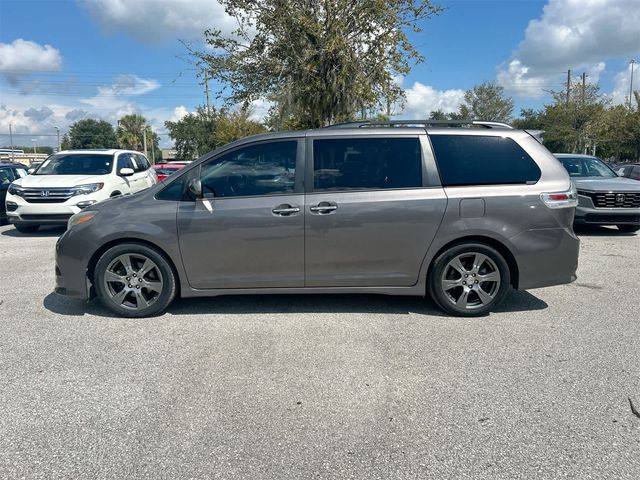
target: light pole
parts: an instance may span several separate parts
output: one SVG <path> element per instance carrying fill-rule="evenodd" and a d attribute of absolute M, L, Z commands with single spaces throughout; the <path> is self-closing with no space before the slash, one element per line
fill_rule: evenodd
<path fill-rule="evenodd" d="M 37 154 L 36 147 L 36 143 L 37 139 L 33 138 L 31 140 L 33 143 L 33 148 L 34 152 L 33 150 L 34 155 Z"/>
<path fill-rule="evenodd" d="M 145 124 L 146 125 L 142 125 L 143 131 L 143 148 L 145 157 L 147 157 L 147 137 L 146 135 L 147 125 Z"/>
<path fill-rule="evenodd" d="M 58 154 L 61 150 L 60 136 L 60 132 L 59 127 L 56 126 L 54 127 L 57 133 L 57 152 Z"/>
<path fill-rule="evenodd" d="M 629 102 L 629 110 L 633 110 L 632 104 L 633 100 L 633 86 L 634 68 L 636 61 L 635 59 L 631 59 L 630 63 L 631 69 L 630 83 Z"/>
<path fill-rule="evenodd" d="M 11 148 L 10 146 L 11 152 L 11 157 L 13 163 L 15 161 L 13 145 L 12 130 L 12 125 L 13 124 L 9 123 L 9 128 L 10 138 Z"/>

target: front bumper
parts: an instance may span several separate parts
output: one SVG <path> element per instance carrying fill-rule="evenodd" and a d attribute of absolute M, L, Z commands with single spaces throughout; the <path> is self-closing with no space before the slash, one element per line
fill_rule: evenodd
<path fill-rule="evenodd" d="M 620 208 L 593 208 L 586 206 L 578 206 L 576 210 L 576 215 L 574 220 L 574 224 L 593 225 L 616 225 L 621 224 L 640 225 L 640 209 Z"/>
<path fill-rule="evenodd" d="M 83 202 L 91 202 L 96 203 L 104 199 L 98 193 L 89 195 L 79 195 L 71 198 L 64 202 L 56 203 L 33 203 L 26 201 L 22 196 L 7 194 L 6 203 L 14 204 L 11 209 L 7 208 L 7 219 L 11 224 L 26 225 L 66 225 L 69 218 L 84 209 L 77 205 Z"/>
<path fill-rule="evenodd" d="M 91 285 L 87 275 L 87 270 L 90 258 L 89 256 L 92 251 L 81 233 L 83 229 L 81 226 L 66 231 L 58 240 L 56 244 L 55 267 L 55 293 L 79 299 L 88 300 L 90 297 Z"/>

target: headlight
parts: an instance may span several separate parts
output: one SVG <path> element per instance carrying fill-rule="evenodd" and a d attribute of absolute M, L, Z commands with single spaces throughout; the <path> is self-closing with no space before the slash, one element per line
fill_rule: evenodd
<path fill-rule="evenodd" d="M 104 184 L 102 183 L 92 183 L 94 184 L 89 184 L 81 185 L 74 187 L 75 193 L 77 195 L 83 195 L 93 193 L 98 191 L 103 188 Z"/>
<path fill-rule="evenodd" d="M 8 189 L 8 193 L 12 195 L 18 195 L 18 196 L 22 195 L 23 191 L 24 190 L 20 187 L 12 183 L 9 187 Z"/>
<path fill-rule="evenodd" d="M 86 223 L 92 220 L 98 212 L 92 211 L 84 211 L 76 214 L 71 217 L 68 221 L 67 229 L 71 229 L 75 225 Z"/>

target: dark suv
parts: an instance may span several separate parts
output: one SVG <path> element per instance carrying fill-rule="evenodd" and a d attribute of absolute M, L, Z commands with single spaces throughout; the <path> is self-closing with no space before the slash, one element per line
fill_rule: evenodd
<path fill-rule="evenodd" d="M 211 152 L 158 185 L 139 194 L 101 202 L 69 219 L 69 229 L 57 243 L 56 292 L 86 299 L 95 293 L 109 309 L 123 316 L 148 316 L 164 311 L 176 295 L 187 297 L 239 294 L 308 293 L 370 293 L 423 296 L 428 293 L 443 310 L 456 315 L 481 316 L 494 308 L 511 288 L 528 289 L 572 282 L 576 277 L 579 243 L 572 229 L 577 196 L 566 170 L 531 134 L 499 124 L 464 122 L 457 126 L 428 121 L 362 122 L 309 131 L 264 134 L 243 139 Z"/>

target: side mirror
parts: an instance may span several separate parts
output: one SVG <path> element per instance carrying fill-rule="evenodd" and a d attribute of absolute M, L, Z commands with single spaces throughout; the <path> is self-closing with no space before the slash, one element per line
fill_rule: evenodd
<path fill-rule="evenodd" d="M 121 168 L 118 174 L 123 177 L 126 177 L 134 175 L 135 171 L 131 168 Z"/>
<path fill-rule="evenodd" d="M 27 171 L 28 174 L 32 174 L 34 173 L 36 169 L 34 168 L 29 168 Z"/>
<path fill-rule="evenodd" d="M 191 179 L 187 186 L 187 193 L 191 198 L 195 200 L 203 197 L 203 193 L 201 181 L 198 179 Z"/>
<path fill-rule="evenodd" d="M 621 169 L 620 167 L 617 171 L 618 176 L 624 176 L 624 173 L 625 169 L 623 166 Z"/>

